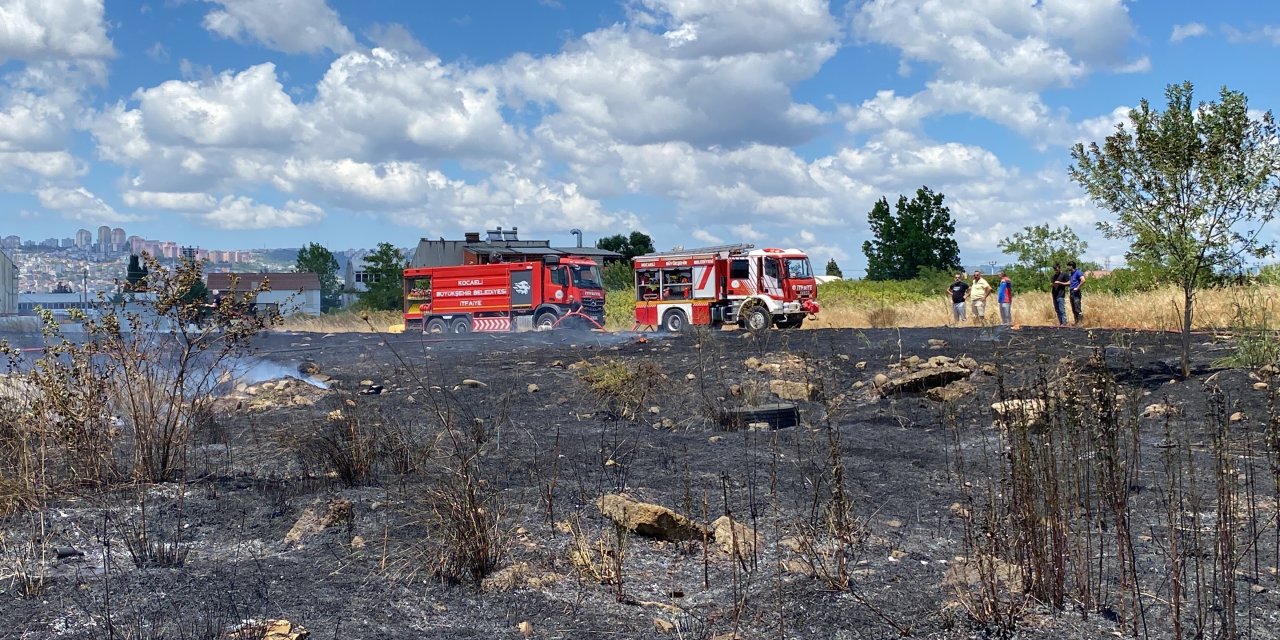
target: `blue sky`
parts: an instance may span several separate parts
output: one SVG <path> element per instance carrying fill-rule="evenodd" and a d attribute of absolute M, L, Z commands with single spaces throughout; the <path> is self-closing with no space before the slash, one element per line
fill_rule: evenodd
<path fill-rule="evenodd" d="M 926 185 L 947 195 L 965 263 L 1001 260 L 996 241 L 1031 224 L 1068 225 L 1090 242 L 1089 259 L 1121 261 L 1125 246 L 1093 230 L 1104 217 L 1066 176 L 1071 143 L 1101 139 L 1143 96 L 1160 105 L 1164 85 L 1190 79 L 1207 100 L 1223 85 L 1244 91 L 1258 111 L 1272 109 L 1278 95 L 1271 63 L 1280 48 L 1280 3 L 1123 0 L 632 0 L 378 1 L 332 0 L 0 0 L 0 234 L 42 239 L 108 224 L 144 237 L 225 249 L 295 246 L 314 241 L 339 251 L 513 225 L 526 237 L 571 244 L 570 228 L 582 228 L 587 239 L 642 229 L 662 248 L 733 242 L 803 247 L 821 263 L 834 256 L 850 275 L 862 272 L 867 213 L 875 201 Z"/>

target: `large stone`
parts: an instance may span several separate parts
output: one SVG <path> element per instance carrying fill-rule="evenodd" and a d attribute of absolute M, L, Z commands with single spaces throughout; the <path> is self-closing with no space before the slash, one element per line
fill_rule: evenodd
<path fill-rule="evenodd" d="M 261 640 L 306 640 L 311 635 L 304 627 L 282 619 L 269 621 L 265 626 Z"/>
<path fill-rule="evenodd" d="M 706 533 L 705 528 L 683 515 L 660 505 L 635 501 L 625 496 L 616 494 L 606 494 L 598 500 L 597 505 L 602 514 L 626 530 L 635 534 L 668 541 L 702 540 Z"/>
<path fill-rule="evenodd" d="M 901 393 L 922 392 L 935 387 L 940 387 L 967 378 L 971 374 L 971 370 L 955 365 L 944 365 L 946 366 L 920 369 L 899 377 L 889 379 L 885 384 L 877 385 L 879 392 L 885 396 Z"/>
<path fill-rule="evenodd" d="M 711 523 L 712 530 L 715 541 L 720 550 L 726 553 L 736 553 L 741 557 L 747 557 L 753 555 L 759 541 L 758 535 L 754 529 L 739 522 L 734 521 L 728 516 L 722 516 Z"/>
<path fill-rule="evenodd" d="M 960 401 L 968 397 L 975 391 L 975 386 L 964 380 L 951 383 L 944 386 L 931 388 L 926 391 L 926 397 L 932 400 L 946 403 Z"/>
<path fill-rule="evenodd" d="M 350 500 L 336 498 L 328 501 L 326 505 L 322 506 L 318 503 L 305 509 L 303 513 L 284 538 L 285 542 L 296 544 L 301 543 L 304 539 L 322 532 L 335 524 L 353 521 L 354 517 L 353 505 Z"/>
<path fill-rule="evenodd" d="M 318 364 L 311 360 L 306 360 L 298 365 L 297 370 L 299 373 L 305 376 L 313 376 L 320 373 L 320 368 Z"/>
<path fill-rule="evenodd" d="M 790 401 L 816 401 L 821 399 L 821 389 L 818 385 L 806 382 L 783 380 L 770 380 L 769 385 L 770 392 L 783 400 Z"/>
<path fill-rule="evenodd" d="M 993 425 L 1000 428 L 1032 426 L 1039 423 L 1043 420 L 1046 409 L 1046 404 L 1044 400 L 1039 398 L 1021 399 L 1017 398 L 991 404 L 991 408 L 993 412 Z"/>

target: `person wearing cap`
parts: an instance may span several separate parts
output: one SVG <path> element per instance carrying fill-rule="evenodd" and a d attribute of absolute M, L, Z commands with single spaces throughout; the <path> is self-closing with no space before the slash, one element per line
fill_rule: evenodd
<path fill-rule="evenodd" d="M 1001 270 L 998 274 L 999 278 L 999 284 L 997 290 L 997 298 L 1002 325 L 1012 325 L 1012 308 L 1013 290 L 1012 283 L 1005 271 Z"/>
<path fill-rule="evenodd" d="M 983 277 L 981 270 L 975 270 L 973 274 L 973 280 L 970 286 L 970 300 L 974 317 L 974 324 L 985 324 L 985 309 L 986 301 L 992 291 L 992 287 Z"/>

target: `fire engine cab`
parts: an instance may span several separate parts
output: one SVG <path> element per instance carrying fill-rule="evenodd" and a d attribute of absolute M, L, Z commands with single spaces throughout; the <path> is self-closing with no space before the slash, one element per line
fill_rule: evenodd
<path fill-rule="evenodd" d="M 800 327 L 807 316 L 818 313 L 817 284 L 807 255 L 798 249 L 756 248 L 750 244 L 735 244 L 687 250 L 647 254 L 632 259 L 635 275 L 636 322 L 640 326 L 653 326 L 677 333 L 691 324 L 719 327 L 726 323 L 734 323 L 753 330 L 762 330 L 772 326 L 784 329 Z"/>
<path fill-rule="evenodd" d="M 405 269 L 404 274 L 404 321 L 406 330 L 420 329 L 425 333 L 503 332 L 524 329 L 550 329 L 560 324 L 562 319 L 572 314 L 586 316 L 598 326 L 604 321 L 604 295 L 598 266 L 591 259 L 571 256 L 544 256 L 541 261 L 508 262 Z"/>

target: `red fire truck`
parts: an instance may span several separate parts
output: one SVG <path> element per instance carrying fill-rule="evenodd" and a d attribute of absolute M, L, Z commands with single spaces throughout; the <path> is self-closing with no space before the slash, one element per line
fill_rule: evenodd
<path fill-rule="evenodd" d="M 511 262 L 435 267 L 409 268 L 404 271 L 404 321 L 406 331 L 419 329 L 426 333 L 502 332 L 523 329 L 547 329 L 557 326 L 560 320 L 573 311 L 586 316 L 598 325 L 603 323 L 604 295 L 598 266 L 590 259 L 578 257 L 545 256 L 541 261 Z"/>
<path fill-rule="evenodd" d="M 807 255 L 798 249 L 755 248 L 749 244 L 735 244 L 689 250 L 649 254 L 634 258 L 637 325 L 658 327 L 671 332 L 682 331 L 688 324 L 718 327 L 730 322 L 754 330 L 766 329 L 772 325 L 785 329 L 800 327 L 807 316 L 818 313 L 817 284 Z"/>

